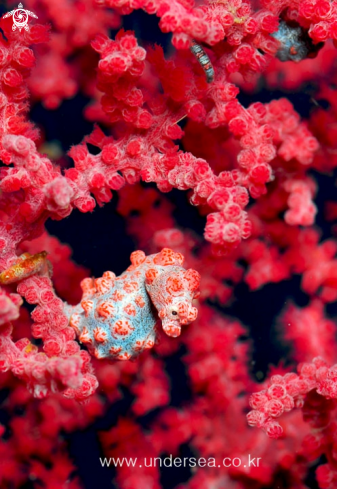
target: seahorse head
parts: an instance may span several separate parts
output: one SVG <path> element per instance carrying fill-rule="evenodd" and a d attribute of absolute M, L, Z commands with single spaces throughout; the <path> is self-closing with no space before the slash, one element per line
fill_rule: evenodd
<path fill-rule="evenodd" d="M 176 337 L 180 335 L 182 325 L 187 325 L 196 319 L 198 311 L 192 304 L 193 299 L 199 297 L 199 290 L 200 276 L 198 272 L 192 269 L 186 270 L 180 266 L 167 266 L 164 270 L 158 267 L 150 268 L 146 274 L 146 288 L 162 322 L 162 326 L 165 333 L 172 337 Z"/>

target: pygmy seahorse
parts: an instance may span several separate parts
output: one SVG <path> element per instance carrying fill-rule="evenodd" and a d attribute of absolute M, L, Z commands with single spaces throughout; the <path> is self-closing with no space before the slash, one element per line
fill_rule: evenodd
<path fill-rule="evenodd" d="M 134 358 L 145 349 L 153 347 L 156 339 L 156 331 L 155 327 L 159 316 L 164 332 L 171 337 L 176 337 L 180 335 L 182 325 L 187 325 L 197 318 L 197 309 L 192 306 L 192 300 L 199 296 L 200 274 L 192 269 L 185 270 L 182 266 L 184 258 L 181 254 L 166 248 L 159 253 L 148 256 L 142 251 L 136 251 L 131 254 L 131 266 L 117 278 L 113 272 L 105 272 L 102 277 L 96 279 L 86 278 L 81 283 L 83 294 L 81 302 L 76 306 L 66 306 L 65 311 L 70 320 L 70 324 L 76 332 L 81 343 L 85 344 L 91 353 L 97 358 L 112 358 L 123 360 Z"/>

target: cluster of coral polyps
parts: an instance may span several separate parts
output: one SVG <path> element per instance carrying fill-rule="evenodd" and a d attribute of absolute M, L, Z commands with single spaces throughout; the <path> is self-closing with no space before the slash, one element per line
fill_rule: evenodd
<path fill-rule="evenodd" d="M 241 489 L 335 489 L 337 485 L 337 327 L 332 318 L 337 297 L 336 189 L 333 175 L 337 164 L 337 110 L 336 85 L 337 3 L 333 0 L 227 0 L 76 0 L 26 0 L 23 7 L 39 17 L 28 19 L 28 29 L 13 29 L 13 15 L 0 20 L 0 392 L 0 489 L 24 488 L 70 489 L 111 487 L 111 477 L 118 488 Z M 40 131 L 29 119 L 29 106 L 64 125 L 63 107 L 76 111 L 84 97 L 89 101 L 82 114 L 77 114 L 76 127 L 66 126 L 67 136 L 93 122 L 93 131 L 64 155 L 43 126 Z M 96 280 L 89 269 L 72 262 L 70 247 L 49 234 L 44 225 L 54 219 L 54 230 L 68 216 L 70 229 L 86 244 L 86 266 L 95 266 Z M 165 54 L 159 37 L 156 46 L 147 44 L 146 35 L 157 23 L 163 34 L 171 33 L 172 47 Z M 90 248 L 91 238 L 97 238 L 87 225 L 89 219 L 97 219 L 103 238 Z M 132 13 L 138 33 L 123 30 L 124 17 Z M 158 461 L 168 456 L 176 460 L 167 473 Z M 123 220 L 125 227 L 109 235 L 109 229 Z M 125 254 L 126 233 L 135 246 Z M 10 2 L 1 12 L 17 10 L 16 2 Z M 101 252 L 102 241 L 109 239 L 108 253 Z M 127 457 L 129 463 L 116 463 L 111 459 Z M 118 195 L 116 208 L 109 204 L 114 194 Z M 114 266 L 126 271 L 116 278 Z M 146 14 L 153 24 L 143 26 Z"/>

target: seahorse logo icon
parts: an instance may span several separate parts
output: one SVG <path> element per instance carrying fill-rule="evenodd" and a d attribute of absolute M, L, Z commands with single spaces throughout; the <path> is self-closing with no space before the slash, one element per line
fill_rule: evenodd
<path fill-rule="evenodd" d="M 7 18 L 11 16 L 13 16 L 13 23 L 12 30 L 14 31 L 17 29 L 21 30 L 24 29 L 27 31 L 29 30 L 28 21 L 29 16 L 31 16 L 35 18 L 38 18 L 34 13 L 28 10 L 23 9 L 23 4 L 19 3 L 18 8 L 9 12 L 3 16 L 3 18 Z"/>

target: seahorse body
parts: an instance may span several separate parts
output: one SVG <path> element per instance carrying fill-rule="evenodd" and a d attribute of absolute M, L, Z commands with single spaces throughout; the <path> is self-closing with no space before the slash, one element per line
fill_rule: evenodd
<path fill-rule="evenodd" d="M 80 304 L 74 307 L 69 307 L 66 311 L 70 319 L 70 324 L 75 330 L 81 343 L 86 344 L 90 352 L 98 358 L 112 358 L 128 360 L 137 356 L 145 349 L 153 347 L 156 339 L 156 332 L 155 327 L 158 319 L 157 310 L 165 332 L 170 336 L 176 337 L 180 334 L 181 326 L 189 323 L 197 318 L 197 309 L 192 306 L 192 300 L 199 295 L 198 291 L 200 276 L 195 270 L 186 270 L 181 266 L 185 257 L 166 248 L 159 253 L 146 257 L 143 251 L 137 251 L 131 254 L 131 266 L 117 278 L 113 272 L 105 272 L 102 277 L 95 279 L 88 278 L 82 281 L 83 298 Z"/>

